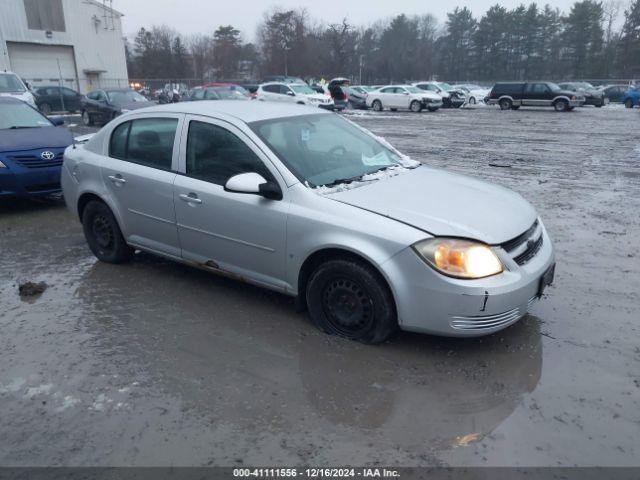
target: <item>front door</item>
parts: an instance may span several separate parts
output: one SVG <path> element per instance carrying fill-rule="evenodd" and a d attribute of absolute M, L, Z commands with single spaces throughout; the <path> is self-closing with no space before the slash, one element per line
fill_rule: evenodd
<path fill-rule="evenodd" d="M 525 88 L 522 104 L 530 106 L 548 106 L 552 104 L 551 98 L 552 92 L 546 83 L 528 83 Z"/>
<path fill-rule="evenodd" d="M 111 158 L 103 163 L 102 170 L 103 181 L 111 196 L 122 223 L 123 232 L 128 242 L 133 245 L 178 257 L 180 253 L 175 215 L 173 192 L 173 185 L 176 175 L 178 147 L 175 140 L 181 118 L 176 115 L 164 115 L 157 117 L 132 120 L 118 125 L 113 131 L 110 138 L 109 154 Z"/>
<path fill-rule="evenodd" d="M 283 201 L 270 200 L 258 195 L 236 193 L 225 191 L 224 186 L 230 177 L 241 173 L 256 172 L 267 180 L 276 181 L 282 188 L 284 184 L 277 171 L 244 133 L 226 122 L 217 122 L 208 118 L 193 116 L 183 128 L 183 137 L 187 139 L 182 148 L 180 169 L 183 173 L 176 178 L 174 186 L 174 199 L 180 242 L 184 259 L 267 286 L 284 289 L 284 278 L 286 226 L 288 203 L 285 188 Z"/>

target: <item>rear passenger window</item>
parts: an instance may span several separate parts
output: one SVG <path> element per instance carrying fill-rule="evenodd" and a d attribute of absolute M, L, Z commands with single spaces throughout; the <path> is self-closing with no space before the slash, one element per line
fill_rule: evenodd
<path fill-rule="evenodd" d="M 163 170 L 171 170 L 174 143 L 178 120 L 169 118 L 156 118 L 135 120 L 121 124 L 114 131 L 111 135 L 109 156 L 146 166 Z"/>
<path fill-rule="evenodd" d="M 186 174 L 192 177 L 219 185 L 224 186 L 231 177 L 238 174 L 254 172 L 260 174 L 267 180 L 273 180 L 272 175 L 255 153 L 239 138 L 224 128 L 211 124 L 195 121 L 190 122 L 187 144 L 186 163 Z"/>

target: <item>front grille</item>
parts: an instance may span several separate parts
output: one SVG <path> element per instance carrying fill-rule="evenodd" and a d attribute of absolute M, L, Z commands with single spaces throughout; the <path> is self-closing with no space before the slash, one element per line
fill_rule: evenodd
<path fill-rule="evenodd" d="M 535 232 L 538 226 L 538 221 L 537 219 L 530 228 L 522 234 L 509 241 L 505 242 L 500 245 L 505 251 L 510 252 L 514 250 L 527 241 Z"/>
<path fill-rule="evenodd" d="M 534 257 L 538 252 L 542 246 L 543 242 L 543 238 L 542 233 L 539 238 L 535 240 L 530 241 L 527 245 L 527 249 L 522 253 L 514 258 L 514 260 L 518 265 L 522 265 L 526 263 Z"/>
<path fill-rule="evenodd" d="M 453 316 L 451 323 L 452 328 L 460 330 L 468 330 L 478 331 L 491 329 L 515 322 L 526 314 L 532 306 L 537 297 L 533 297 L 523 306 L 519 307 L 497 314 L 481 316 Z"/>
<path fill-rule="evenodd" d="M 50 191 L 56 191 L 61 189 L 61 186 L 59 182 L 55 183 L 44 184 L 25 186 L 25 190 L 31 193 L 43 192 Z"/>
<path fill-rule="evenodd" d="M 63 163 L 63 152 L 56 154 L 54 158 L 50 160 L 43 159 L 40 155 L 17 155 L 8 157 L 13 161 L 24 167 L 32 169 L 43 168 L 47 168 L 61 166 Z"/>

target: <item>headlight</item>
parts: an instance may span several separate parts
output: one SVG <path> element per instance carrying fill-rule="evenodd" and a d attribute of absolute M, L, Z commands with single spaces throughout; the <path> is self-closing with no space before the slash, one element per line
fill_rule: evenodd
<path fill-rule="evenodd" d="M 415 243 L 413 248 L 423 260 L 440 272 L 449 276 L 466 279 L 477 279 L 497 274 L 503 272 L 503 265 L 491 248 L 484 244 L 472 241 L 452 238 L 434 238 Z"/>
<path fill-rule="evenodd" d="M 5 164 L 0 161 L 0 168 L 7 168 Z"/>

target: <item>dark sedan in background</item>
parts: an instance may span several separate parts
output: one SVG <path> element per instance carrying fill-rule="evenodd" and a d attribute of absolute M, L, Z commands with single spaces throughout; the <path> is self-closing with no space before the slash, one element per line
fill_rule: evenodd
<path fill-rule="evenodd" d="M 589 83 L 587 82 L 565 82 L 558 85 L 565 90 L 579 93 L 585 97 L 585 101 L 584 105 L 592 105 L 596 107 L 601 107 L 607 104 L 609 100 L 605 95 L 603 89 L 598 89 Z"/>
<path fill-rule="evenodd" d="M 222 86 L 213 86 L 197 87 L 191 90 L 188 95 L 184 99 L 184 101 L 220 100 L 251 100 L 251 97 L 247 91 L 242 87 L 229 85 L 224 85 Z"/>
<path fill-rule="evenodd" d="M 601 87 L 606 98 L 608 98 L 610 102 L 615 103 L 621 103 L 625 95 L 629 88 L 629 84 L 612 84 Z"/>
<path fill-rule="evenodd" d="M 64 150 L 74 141 L 71 133 L 62 126 L 64 122 L 60 117 L 49 119 L 27 104 L 17 99 L 8 97 L 0 97 L 0 198 L 10 196 L 42 196 L 60 192 L 60 176 Z"/>
<path fill-rule="evenodd" d="M 120 115 L 129 111 L 156 105 L 156 103 L 148 100 L 143 96 L 131 89 L 104 89 L 93 91 L 87 94 L 82 103 L 81 108 L 83 125 L 87 126 L 91 126 L 97 123 L 105 124 Z"/>
<path fill-rule="evenodd" d="M 34 94 L 36 105 L 43 114 L 48 115 L 54 112 L 67 112 L 74 113 L 81 110 L 83 95 L 76 91 L 70 88 L 57 86 L 42 86 L 36 88 L 32 93 Z"/>
<path fill-rule="evenodd" d="M 355 109 L 368 109 L 366 102 L 368 91 L 364 87 L 360 86 L 352 86 L 347 88 L 348 95 L 348 99 L 349 107 Z"/>

